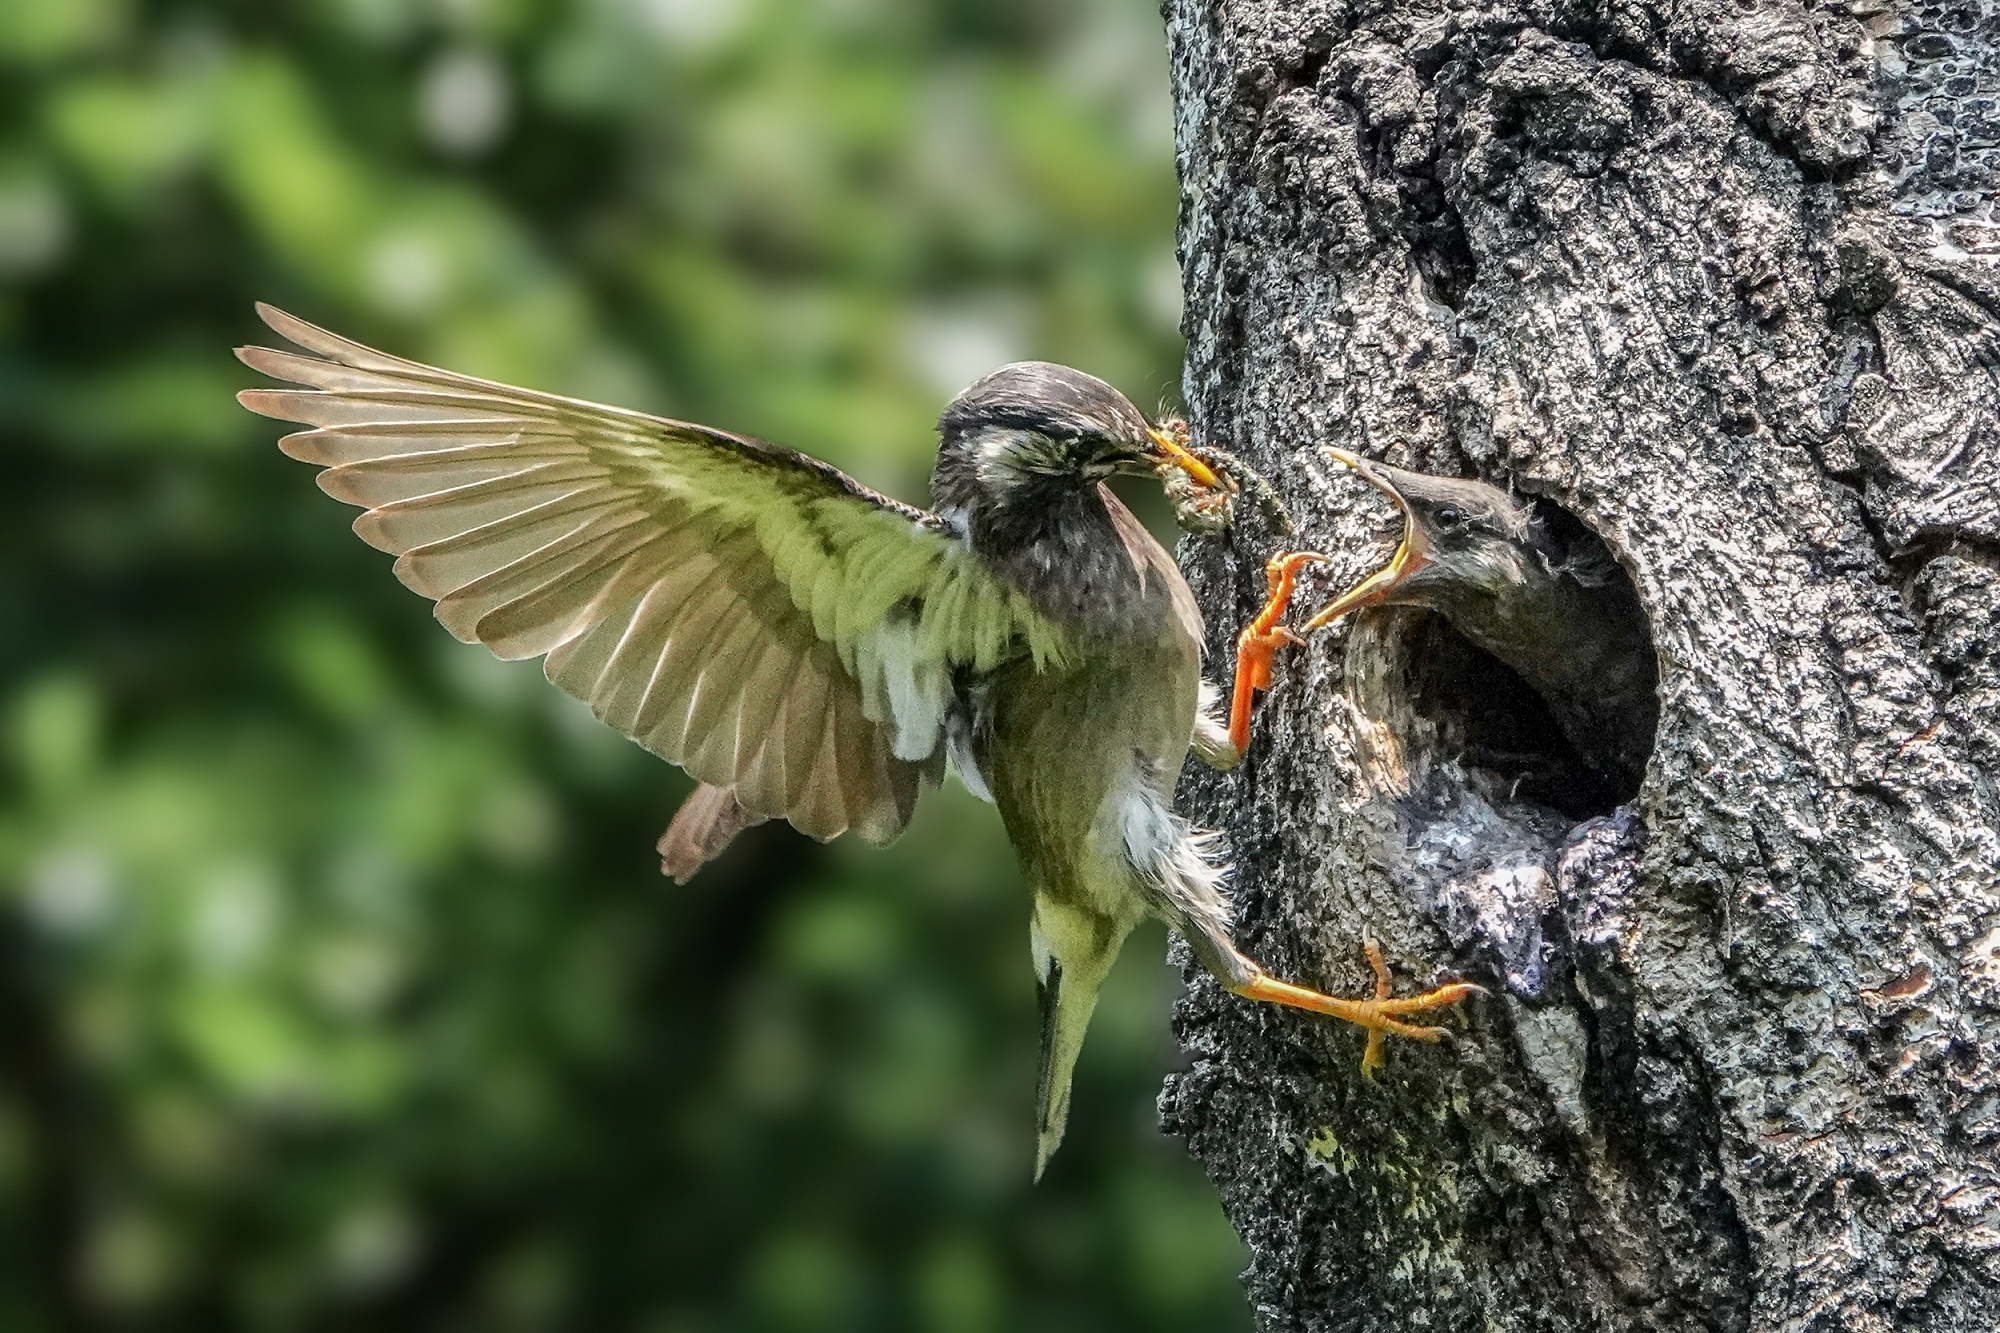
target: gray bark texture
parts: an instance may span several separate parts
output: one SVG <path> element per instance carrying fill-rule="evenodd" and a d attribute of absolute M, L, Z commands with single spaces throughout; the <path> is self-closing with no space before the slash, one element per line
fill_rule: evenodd
<path fill-rule="evenodd" d="M 1302 545 L 1336 557 L 1300 598 L 1305 612 L 1386 560 L 1395 526 L 1386 503 L 1318 454 L 1328 444 L 1424 471 L 1477 477 L 1561 504 L 1607 541 L 1641 595 L 1660 662 L 1660 722 L 1642 789 L 1562 813 L 1521 793 L 1537 744 L 1531 711 L 1423 612 L 1369 611 L 1281 658 L 1242 769 L 1187 777 L 1183 806 L 1233 839 L 1240 942 L 1277 975 L 1344 994 L 1367 994 L 1363 933 L 1381 940 L 1404 993 L 1456 974 L 1492 988 L 1446 1019 L 1456 1039 L 1439 1046 L 1392 1040 L 1384 1074 L 1364 1080 L 1355 1028 L 1229 996 L 1196 974 L 1175 1018 L 1190 1066 L 1162 1092 L 1163 1121 L 1207 1168 L 1253 1258 L 1245 1279 L 1261 1328 L 1273 1330 L 2000 1330 L 2000 506 L 2000 106 L 2000 0 L 1948 5 L 1778 0 L 1167 0 L 1181 185 L 1192 432 L 1266 470 L 1294 510 Z M 1219 674 L 1280 540 L 1254 518 L 1183 547 Z"/>

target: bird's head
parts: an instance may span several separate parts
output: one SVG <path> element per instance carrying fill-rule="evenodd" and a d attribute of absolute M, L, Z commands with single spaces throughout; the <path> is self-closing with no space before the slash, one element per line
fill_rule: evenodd
<path fill-rule="evenodd" d="M 1533 578 L 1532 549 L 1537 527 L 1534 511 L 1498 488 L 1479 481 L 1424 475 L 1365 459 L 1343 450 L 1327 449 L 1327 455 L 1350 468 L 1398 506 L 1404 518 L 1404 534 L 1390 563 L 1355 586 L 1313 618 L 1313 626 L 1327 624 L 1347 612 L 1381 604 L 1433 606 L 1468 596 L 1499 596 Z"/>
<path fill-rule="evenodd" d="M 1125 396 L 1100 379 L 1070 368 L 1046 362 L 1020 362 L 993 371 L 959 394 L 939 417 L 941 445 L 932 484 L 933 501 L 942 513 L 964 515 L 1040 503 L 1053 492 L 1084 490 L 1118 473 L 1166 476 L 1178 470 L 1202 488 L 1221 489 L 1225 484 L 1208 466 L 1190 454 L 1169 430 L 1150 424 Z"/>

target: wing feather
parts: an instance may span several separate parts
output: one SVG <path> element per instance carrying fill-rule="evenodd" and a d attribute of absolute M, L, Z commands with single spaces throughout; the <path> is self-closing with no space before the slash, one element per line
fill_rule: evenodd
<path fill-rule="evenodd" d="M 527 453 L 548 449 L 551 456 L 574 456 L 575 450 L 538 429 L 498 428 L 484 421 L 450 421 L 429 423 L 401 423 L 312 430 L 288 434 L 279 440 L 280 451 L 297 460 L 325 467 L 344 466 L 407 457 L 416 457 L 478 448 L 519 449 Z"/>
<path fill-rule="evenodd" d="M 663 598 L 653 606 L 654 613 L 642 627 L 644 633 L 626 637 L 607 669 L 604 683 L 592 704 L 599 717 L 649 750 L 673 762 L 680 762 L 685 731 L 688 681 L 671 674 L 669 660 L 683 623 L 678 614 L 680 608 Z"/>
<path fill-rule="evenodd" d="M 858 694 L 850 689 L 837 698 L 830 725 L 831 744 L 830 759 L 838 768 L 838 788 L 842 793 L 845 820 L 850 824 L 862 822 L 867 810 L 878 803 L 876 785 L 878 753 L 873 742 L 876 732 L 863 715 Z"/>
<path fill-rule="evenodd" d="M 566 606 L 572 614 L 583 613 L 618 574 L 627 558 L 645 558 L 644 547 L 660 540 L 637 524 L 595 531 L 588 527 L 458 588 L 439 599 L 435 613 L 440 622 L 462 641 L 495 641 L 514 634 L 501 614 L 528 607 L 550 616 Z"/>
<path fill-rule="evenodd" d="M 603 617 L 602 599 L 637 569 L 655 570 L 659 563 L 656 551 L 644 548 L 630 554 L 634 563 L 607 558 L 582 564 L 564 579 L 546 581 L 522 595 L 507 597 L 476 618 L 473 626 L 476 637 L 504 659 L 513 660 L 544 655 L 575 637 Z M 463 595 L 455 594 L 439 604 L 439 619 L 450 628 L 452 623 L 445 615 L 446 603 Z M 478 597 L 458 603 L 468 615 L 478 612 Z"/>
<path fill-rule="evenodd" d="M 788 808 L 800 807 L 806 799 L 824 725 L 825 700 L 828 688 L 825 654 L 822 648 L 817 648 L 803 659 L 773 736 L 777 752 L 785 802 Z"/>
<path fill-rule="evenodd" d="M 637 557 L 642 547 L 662 541 L 646 523 L 610 518 L 592 518 L 497 569 L 460 582 L 455 587 L 431 593 L 438 598 L 438 620 L 462 639 L 473 632 L 482 616 L 538 589 L 592 572 L 601 565 Z"/>
<path fill-rule="evenodd" d="M 781 781 L 774 787 L 770 781 L 767 742 L 803 650 L 794 634 L 772 635 L 762 655 L 746 674 L 742 699 L 736 718 L 735 772 L 739 775 L 738 787 L 746 804 L 772 809 L 783 790 Z"/>
<path fill-rule="evenodd" d="M 355 533 L 375 548 L 397 554 L 461 537 L 484 528 L 493 528 L 496 535 L 518 523 L 569 513 L 597 513 L 617 506 L 627 499 L 613 491 L 588 485 L 589 479 L 566 475 L 571 465 L 543 465 L 502 483 L 480 482 L 445 493 L 368 510 L 354 521 Z"/>
<path fill-rule="evenodd" d="M 525 513 L 512 520 L 402 552 L 394 566 L 397 577 L 412 590 L 434 600 L 564 542 L 618 529 L 643 527 L 656 541 L 672 535 L 636 504 L 626 503 L 602 507 L 568 505 L 552 507 L 538 513 Z"/>
<path fill-rule="evenodd" d="M 663 579 L 608 615 L 584 635 L 553 651 L 544 666 L 552 682 L 589 704 L 595 715 L 624 734 L 638 738 L 632 725 L 673 628 L 673 616 L 679 605 L 678 592 Z"/>
<path fill-rule="evenodd" d="M 746 618 L 758 628 L 733 665 L 729 679 L 730 705 L 710 743 L 722 747 L 714 762 L 742 776 L 747 773 L 782 694 L 785 677 L 767 671 L 766 663 L 776 662 L 788 672 L 797 655 L 790 649 L 797 630 L 788 623 L 789 602 L 775 580 L 752 598 Z"/>
<path fill-rule="evenodd" d="M 544 655 L 547 677 L 632 739 L 714 787 L 729 790 L 747 818 L 782 817 L 820 839 L 853 827 L 874 841 L 894 837 L 941 766 L 941 755 L 897 758 L 898 707 L 915 720 L 903 742 L 915 753 L 943 710 L 956 664 L 990 669 L 1010 655 L 1059 662 L 1069 650 L 1068 634 L 978 563 L 937 517 L 877 494 L 823 463 L 743 436 L 455 374 L 382 353 L 260 304 L 259 315 L 300 351 L 239 348 L 244 363 L 290 386 L 247 390 L 239 398 L 252 411 L 309 426 L 280 440 L 286 454 L 321 467 L 321 489 L 364 510 L 353 526 L 365 541 L 396 556 L 397 578 L 435 603 L 439 620 L 458 638 L 483 642 L 504 658 Z M 892 652 L 908 682 L 886 690 L 879 675 Z"/>
<path fill-rule="evenodd" d="M 369 509 L 440 494 L 472 483 L 498 481 L 522 475 L 536 467 L 564 461 L 565 453 L 552 449 L 538 449 L 516 438 L 496 443 L 442 451 L 413 453 L 340 465 L 321 473 L 317 483 L 324 492 L 344 502 Z"/>
<path fill-rule="evenodd" d="M 816 734 L 810 733 L 812 749 L 806 767 L 806 778 L 799 796 L 802 828 L 846 827 L 847 823 L 845 793 L 842 786 L 837 741 L 839 702 L 838 694 L 829 687 L 820 712 Z"/>
<path fill-rule="evenodd" d="M 684 602 L 657 662 L 652 665 L 648 687 L 633 721 L 632 733 L 652 750 L 684 764 L 686 742 L 701 671 L 718 627 L 737 596 L 729 585 L 727 568 L 719 564 L 708 579 Z"/>
<path fill-rule="evenodd" d="M 250 347 L 242 350 L 239 357 L 245 364 L 272 378 L 322 391 L 365 395 L 383 388 L 385 372 L 407 382 L 422 382 L 424 378 L 415 363 L 394 364 L 394 358 L 386 358 L 384 364 L 371 367 L 356 367 L 339 360 L 262 347 Z M 448 378 L 430 381 L 442 385 L 450 384 Z"/>
<path fill-rule="evenodd" d="M 468 421 L 483 429 L 510 428 L 533 429 L 536 420 L 511 409 L 506 401 L 479 395 L 385 388 L 362 394 L 332 393 L 315 389 L 293 390 L 277 389 L 245 390 L 238 396 L 243 405 L 263 415 L 324 428 L 357 426 Z"/>
<path fill-rule="evenodd" d="M 337 335 L 260 301 L 255 307 L 259 317 L 274 331 L 297 346 L 344 366 L 418 376 L 432 369 L 385 353 Z"/>
<path fill-rule="evenodd" d="M 1099 482 L 1098 491 L 1116 532 L 1125 548 L 1144 589 L 1150 581 L 1157 580 L 1165 591 L 1176 626 L 1184 637 L 1199 646 L 1203 639 L 1203 624 L 1199 607 L 1173 559 L 1107 485 Z"/>
<path fill-rule="evenodd" d="M 751 601 L 738 594 L 725 607 L 717 630 L 696 669 L 696 686 L 689 706 L 684 749 L 690 768 L 733 771 L 734 739 L 734 713 L 741 696 L 743 674 L 766 631 L 751 612 Z"/>

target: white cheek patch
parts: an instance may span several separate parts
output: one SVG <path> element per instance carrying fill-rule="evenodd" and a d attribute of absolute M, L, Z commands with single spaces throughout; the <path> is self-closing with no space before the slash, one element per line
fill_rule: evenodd
<path fill-rule="evenodd" d="M 1016 431 L 990 430 L 983 433 L 978 440 L 976 474 L 984 487 L 995 494 L 1004 494 L 1014 488 L 1021 479 L 1016 451 L 1020 446 Z"/>
<path fill-rule="evenodd" d="M 1003 499 L 1023 485 L 1038 478 L 1061 474 L 1066 470 L 1065 447 L 1048 437 L 1029 430 L 995 427 L 982 430 L 975 441 L 975 475 L 992 498 Z"/>
<path fill-rule="evenodd" d="M 863 714 L 876 723 L 889 725 L 892 730 L 892 753 L 907 762 L 924 760 L 936 752 L 949 699 L 949 680 L 943 663 L 925 658 L 918 624 L 907 616 L 891 615 L 873 632 L 857 643 L 855 666 L 863 690 Z"/>

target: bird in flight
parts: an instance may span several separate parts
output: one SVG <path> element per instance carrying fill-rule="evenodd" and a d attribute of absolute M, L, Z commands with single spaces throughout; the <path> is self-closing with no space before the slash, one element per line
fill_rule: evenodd
<path fill-rule="evenodd" d="M 280 441 L 287 455 L 320 466 L 321 489 L 366 511 L 353 524 L 455 636 L 510 660 L 543 656 L 546 676 L 617 730 L 699 780 L 660 843 L 664 869 L 683 880 L 747 825 L 775 817 L 822 841 L 850 830 L 878 845 L 897 837 L 950 758 L 968 787 L 996 804 L 1033 896 L 1030 939 L 1042 1019 L 1035 1176 L 1062 1140 L 1073 1068 L 1100 986 L 1128 932 L 1151 916 L 1181 933 L 1204 968 L 1232 993 L 1328 1014 L 1369 1030 L 1364 1071 L 1380 1064 L 1383 1033 L 1436 1041 L 1443 1031 L 1409 1021 L 1480 989 L 1463 981 L 1392 999 L 1380 951 L 1369 948 L 1377 994 L 1343 999 L 1280 981 L 1235 948 L 1221 847 L 1172 808 L 1174 785 L 1190 748 L 1217 767 L 1234 766 L 1249 736 L 1248 694 L 1225 730 L 1200 705 L 1200 614 L 1173 561 L 1104 483 L 1115 474 L 1155 475 L 1195 511 L 1213 517 L 1233 489 L 1169 423 L 1151 424 L 1111 385 L 1073 369 L 1035 361 L 1002 366 L 961 393 L 943 410 L 929 511 L 899 502 L 806 455 L 717 429 L 484 381 L 383 354 L 260 303 L 263 321 L 300 351 L 238 348 L 247 366 L 295 387 L 248 389 L 238 399 L 253 412 L 311 427 Z M 1267 675 L 1270 648 L 1250 645 L 1248 666 Z"/>

